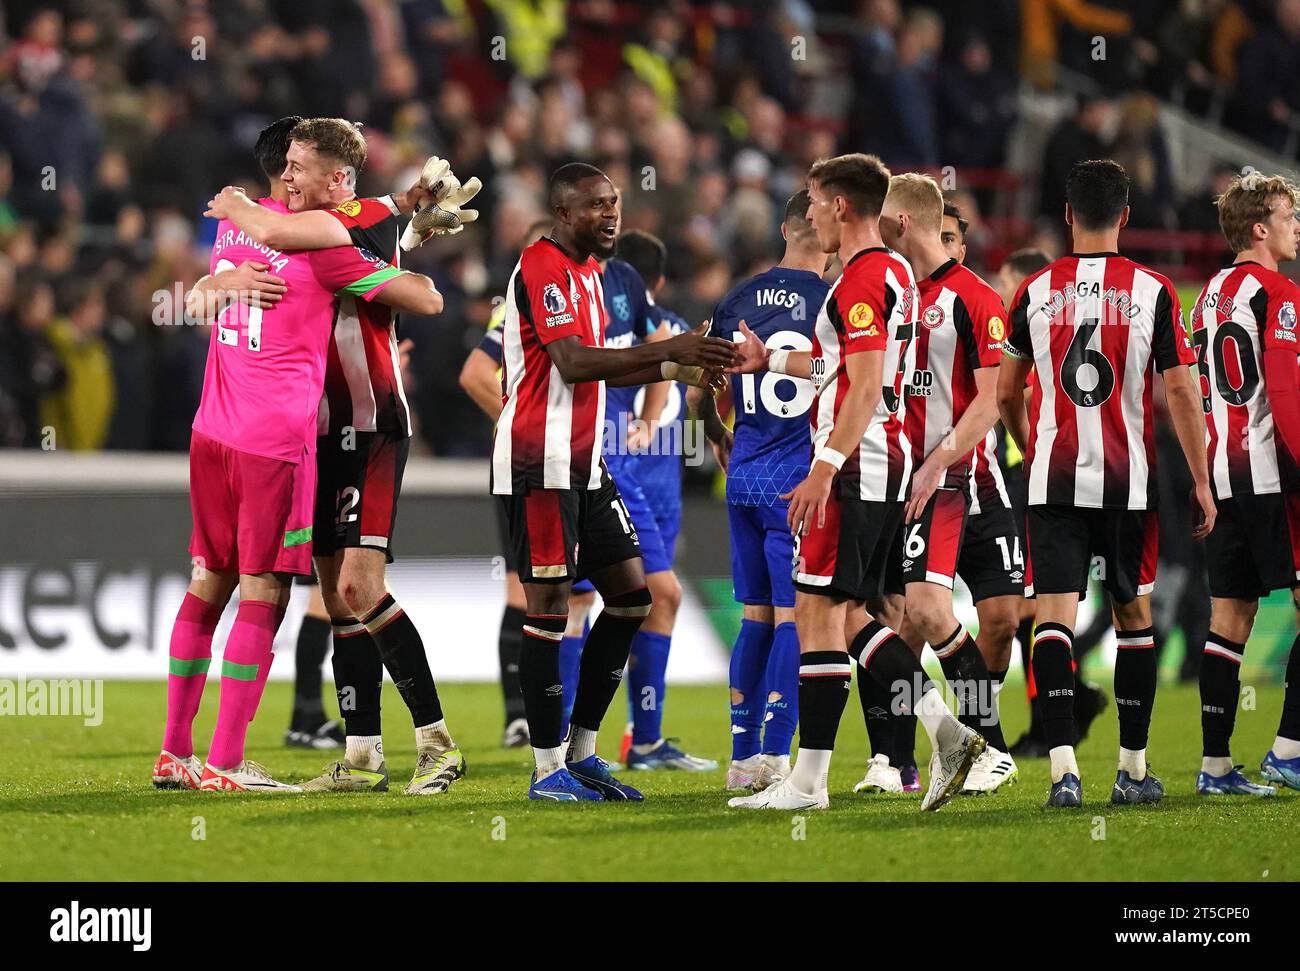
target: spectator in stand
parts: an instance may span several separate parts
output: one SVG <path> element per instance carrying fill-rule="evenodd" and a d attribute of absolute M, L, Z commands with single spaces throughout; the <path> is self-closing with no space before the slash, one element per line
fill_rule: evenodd
<path fill-rule="evenodd" d="M 48 336 L 67 378 L 60 388 L 42 396 L 40 408 L 41 424 L 53 429 L 56 448 L 79 450 L 102 449 L 105 445 L 116 392 L 108 347 L 102 336 L 106 315 L 104 295 L 99 284 L 93 280 L 73 279 L 62 283 L 63 312 L 49 324 Z"/>
<path fill-rule="evenodd" d="M 940 147 L 937 108 L 937 59 L 942 46 L 942 23 L 932 11 L 918 8 L 910 14 L 898 36 L 896 64 L 886 80 L 884 91 L 889 103 L 891 135 L 895 141 L 891 158 L 902 167 L 932 167 L 939 164 Z"/>
<path fill-rule="evenodd" d="M 1082 98 L 1075 115 L 1062 121 L 1050 136 L 1045 149 L 1040 179 L 1039 212 L 1042 216 L 1059 221 L 1064 213 L 1066 183 L 1069 172 L 1078 161 L 1108 157 L 1111 141 L 1109 132 L 1114 119 L 1114 105 L 1105 93 L 1095 93 Z"/>
<path fill-rule="evenodd" d="M 1277 0 L 1274 25 L 1260 31 L 1241 48 L 1238 60 L 1236 109 L 1228 120 L 1237 125 L 1242 132 L 1276 151 L 1282 150 L 1291 138 L 1291 149 L 1295 149 L 1295 135 L 1300 126 L 1300 0 Z"/>
<path fill-rule="evenodd" d="M 939 76 L 939 114 L 944 163 L 962 167 L 999 168 L 1004 164 L 1007 142 L 1017 114 L 1017 95 L 1014 83 L 1004 72 L 995 69 L 989 45 L 983 36 L 976 34 L 967 38 L 960 48 L 955 63 L 944 63 Z"/>
<path fill-rule="evenodd" d="M 1175 194 L 1167 144 L 1159 124 L 1159 104 L 1153 96 L 1145 92 L 1128 95 L 1120 104 L 1118 132 L 1111 150 L 1111 156 L 1123 166 L 1131 181 L 1129 192 L 1130 215 L 1128 226 L 1138 229 L 1177 229 Z"/>

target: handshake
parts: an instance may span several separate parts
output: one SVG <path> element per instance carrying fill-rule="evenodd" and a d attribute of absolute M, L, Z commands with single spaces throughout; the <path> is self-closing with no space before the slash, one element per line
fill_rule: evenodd
<path fill-rule="evenodd" d="M 434 236 L 454 235 L 462 231 L 465 224 L 475 221 L 479 215 L 477 210 L 461 208 L 481 190 L 483 183 L 475 176 L 462 183 L 452 172 L 447 161 L 434 156 L 427 161 L 419 179 L 407 195 L 415 201 L 415 211 L 401 238 L 400 245 L 404 251 L 410 251 Z"/>

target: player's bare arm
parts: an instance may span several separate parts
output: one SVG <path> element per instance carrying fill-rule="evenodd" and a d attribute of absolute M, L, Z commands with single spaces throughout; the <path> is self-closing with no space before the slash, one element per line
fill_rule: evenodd
<path fill-rule="evenodd" d="M 202 277 L 187 294 L 185 300 L 185 312 L 190 318 L 206 322 L 213 320 L 228 304 L 237 300 L 253 307 L 269 309 L 282 299 L 287 290 L 284 279 L 270 272 L 269 264 L 258 261 L 244 261 L 239 266 Z"/>
<path fill-rule="evenodd" d="M 252 200 L 238 187 L 226 186 L 209 203 L 204 215 L 213 218 L 228 219 L 249 236 L 273 248 L 284 250 L 311 250 L 351 244 L 351 239 L 347 227 L 326 210 L 310 210 L 288 213 L 277 212 Z"/>
<path fill-rule="evenodd" d="M 1210 485 L 1206 449 L 1206 427 L 1200 391 L 1188 365 L 1177 365 L 1162 372 L 1165 394 L 1172 422 L 1193 479 L 1192 502 L 1199 511 L 1199 517 L 1194 519 L 1192 534 L 1195 539 L 1205 538 L 1213 528 L 1217 511 Z"/>
<path fill-rule="evenodd" d="M 649 342 L 630 348 L 588 347 L 573 335 L 547 344 L 546 349 L 564 381 L 569 384 L 603 380 L 614 386 L 644 384 L 670 378 L 698 385 L 706 375 L 685 374 L 663 366 L 676 364 L 683 369 L 720 369 L 732 366 L 737 352 L 731 342 L 707 336 L 707 324 L 693 330 L 664 340 Z"/>
<path fill-rule="evenodd" d="M 442 312 L 444 305 L 443 297 L 429 277 L 409 271 L 403 271 L 372 298 L 373 302 L 382 304 L 398 311 L 428 316 L 436 315 Z"/>
<path fill-rule="evenodd" d="M 838 468 L 821 452 L 832 452 L 847 456 L 859 447 L 882 396 L 884 357 L 884 350 L 868 350 L 847 356 L 845 366 L 849 387 L 830 435 L 814 460 L 807 477 L 791 492 L 779 497 L 789 501 L 787 520 L 795 536 L 803 534 L 813 523 L 814 514 L 818 528 L 824 525 L 825 509 Z"/>
<path fill-rule="evenodd" d="M 686 393 L 686 400 L 689 417 L 704 422 L 704 434 L 712 447 L 717 461 L 725 473 L 728 469 L 734 439 L 733 432 L 722 421 L 717 409 L 716 401 L 713 395 L 698 387 L 689 387 Z"/>
<path fill-rule="evenodd" d="M 745 374 L 768 370 L 798 378 L 811 379 L 811 351 L 772 350 L 749 328 L 744 320 L 739 320 L 739 328 L 745 339 L 739 346 L 739 362 L 729 373 Z"/>
<path fill-rule="evenodd" d="M 910 523 L 919 517 L 941 482 L 948 467 L 963 458 L 982 441 L 999 418 L 999 406 L 997 388 L 999 368 L 986 367 L 975 370 L 976 395 L 961 415 L 952 431 L 943 437 L 913 474 L 911 485 L 911 495 L 906 508 L 906 521 Z"/>
<path fill-rule="evenodd" d="M 499 419 L 502 408 L 502 395 L 497 363 L 484 351 L 476 347 L 471 352 L 462 367 L 459 377 L 459 385 L 494 423 Z"/>
<path fill-rule="evenodd" d="M 641 412 L 638 416 L 641 420 L 641 424 L 634 424 L 629 428 L 628 445 L 634 449 L 647 447 L 658 427 L 659 420 L 668 400 L 671 382 L 661 380 L 646 384 Z M 673 335 L 670 325 L 664 324 L 647 336 L 647 342 L 667 340 Z"/>
<path fill-rule="evenodd" d="M 997 403 L 1001 420 L 1022 453 L 1028 450 L 1029 423 L 1025 390 L 1028 377 L 1033 367 L 1033 360 L 1005 353 L 998 369 L 997 388 Z"/>

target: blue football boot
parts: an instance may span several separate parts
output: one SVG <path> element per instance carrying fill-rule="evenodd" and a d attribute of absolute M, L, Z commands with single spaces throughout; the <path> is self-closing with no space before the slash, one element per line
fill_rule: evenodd
<path fill-rule="evenodd" d="M 1261 764 L 1261 774 L 1268 780 L 1300 791 L 1300 757 L 1285 760 L 1278 758 L 1271 749 Z"/>
<path fill-rule="evenodd" d="M 1116 805 L 1149 804 L 1157 803 L 1163 798 L 1164 788 L 1160 780 L 1151 773 L 1149 768 L 1142 781 L 1134 780 L 1126 770 L 1119 770 L 1111 794 L 1111 802 Z"/>
<path fill-rule="evenodd" d="M 1204 771 L 1199 773 L 1196 780 L 1196 794 L 1201 795 L 1242 795 L 1264 797 L 1276 795 L 1275 787 L 1253 783 L 1240 770 L 1245 766 L 1235 765 L 1229 773 L 1219 776 L 1214 776 Z"/>
<path fill-rule="evenodd" d="M 567 770 L 582 786 L 598 793 L 606 801 L 644 801 L 644 795 L 636 789 L 620 782 L 610 773 L 608 763 L 595 754 L 579 762 L 567 762 Z"/>
<path fill-rule="evenodd" d="M 1082 796 L 1081 785 L 1079 777 L 1071 773 L 1065 773 L 1060 781 L 1052 784 L 1048 799 L 1043 808 L 1080 808 L 1082 804 Z"/>
<path fill-rule="evenodd" d="M 552 773 L 539 781 L 534 770 L 528 793 L 529 800 L 548 800 L 561 802 L 576 801 L 603 801 L 602 793 L 586 787 L 573 776 L 565 767 Z"/>
<path fill-rule="evenodd" d="M 676 739 L 665 739 L 651 752 L 643 754 L 636 753 L 635 748 L 629 749 L 625 763 L 628 770 L 671 770 L 701 772 L 717 770 L 718 761 L 689 755 L 673 744 Z"/>

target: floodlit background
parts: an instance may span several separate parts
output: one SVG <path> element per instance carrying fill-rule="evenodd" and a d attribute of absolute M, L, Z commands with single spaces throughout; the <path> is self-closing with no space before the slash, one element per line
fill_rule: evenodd
<path fill-rule="evenodd" d="M 409 185 L 426 155 L 447 156 L 461 177 L 480 176 L 482 219 L 460 235 L 409 254 L 405 265 L 431 274 L 447 301 L 438 318 L 402 317 L 401 333 L 415 342 L 406 380 L 418 426 L 399 519 L 392 586 L 425 634 L 439 679 L 491 680 L 502 591 L 496 527 L 486 489 L 490 427 L 455 380 L 515 262 L 524 229 L 542 213 L 541 189 L 551 168 L 573 158 L 600 164 L 624 192 L 624 226 L 655 232 L 669 244 L 669 284 L 659 301 L 692 321 L 703 320 L 730 285 L 779 258 L 778 215 L 816 157 L 854 149 L 879 153 L 893 169 L 931 171 L 970 220 L 968 265 L 990 277 L 1006 254 L 1027 244 L 1062 253 L 1064 175 L 1076 159 L 1111 155 L 1133 176 L 1132 219 L 1121 240 L 1126 252 L 1175 278 L 1187 304 L 1226 253 L 1210 198 L 1242 166 L 1294 174 L 1300 149 L 1300 0 L 996 0 L 714 3 L 535 0 L 69 0 L 58 4 L 5 1 L 0 42 L 0 676 L 162 677 L 168 630 L 189 572 L 185 455 L 210 335 L 171 313 L 178 297 L 206 270 L 213 223 L 201 217 L 206 199 L 228 182 L 261 189 L 250 151 L 258 130 L 283 114 L 343 116 L 364 123 L 371 156 L 359 189 L 369 196 Z M 737 616 L 730 594 L 727 535 L 715 468 L 687 468 L 685 523 L 678 557 L 688 593 L 669 673 L 672 680 L 722 681 Z M 1169 674 L 1184 668 L 1178 594 L 1200 568 L 1196 553 L 1171 545 L 1158 590 Z M 1286 600 L 1263 611 L 1249 662 L 1271 668 L 1290 638 Z M 280 637 L 291 644 L 302 607 L 300 590 Z M 279 677 L 290 674 L 292 650 L 280 650 Z"/>

